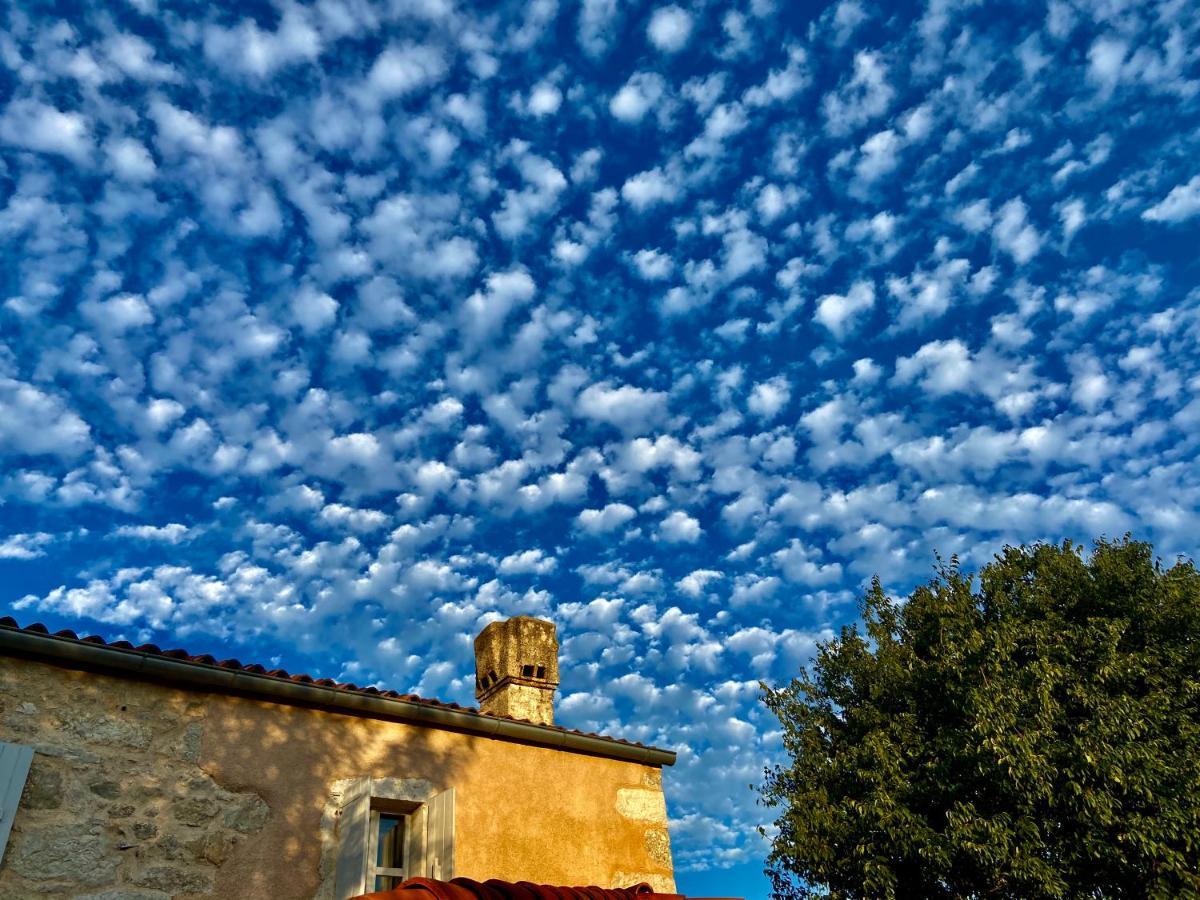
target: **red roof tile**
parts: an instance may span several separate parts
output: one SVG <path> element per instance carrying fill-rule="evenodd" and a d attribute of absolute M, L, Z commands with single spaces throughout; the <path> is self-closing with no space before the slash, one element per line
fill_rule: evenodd
<path fill-rule="evenodd" d="M 234 659 L 217 660 L 213 655 L 195 655 L 184 649 L 164 650 L 153 644 L 134 645 L 126 640 L 107 642 L 101 636 L 91 635 L 80 638 L 75 631 L 65 629 L 51 634 L 44 624 L 36 623 L 22 628 L 11 616 L 0 617 L 0 629 L 47 636 L 63 641 L 96 645 L 116 653 L 137 653 L 177 660 L 198 666 L 247 672 L 277 680 L 303 684 L 323 686 L 340 692 L 396 699 L 426 707 L 450 710 L 477 717 L 482 720 L 496 719 L 523 723 L 554 732 L 592 738 L 647 750 L 657 749 L 647 745 L 618 738 L 551 725 L 545 725 L 518 718 L 481 713 L 478 709 L 389 690 L 381 690 L 372 686 L 360 687 L 351 683 L 340 683 L 328 678 L 315 680 L 308 674 L 293 674 L 281 669 L 268 670 L 257 664 L 243 664 Z"/>
<path fill-rule="evenodd" d="M 636 900 L 648 900 L 676 896 L 654 894 L 649 884 L 640 884 L 630 888 L 618 889 L 604 889 L 596 887 L 555 887 L 524 882 L 515 883 L 492 880 L 482 883 L 466 878 L 456 878 L 448 882 L 422 878 L 413 878 L 391 890 L 363 895 L 356 900 L 419 900 L 424 897 L 439 900 Z"/>
<path fill-rule="evenodd" d="M 513 883 L 493 879 L 482 883 L 468 878 L 455 878 L 448 882 L 422 878 L 413 878 L 390 890 L 362 895 L 354 900 L 419 900 L 423 898 L 437 900 L 688 900 L 684 895 L 655 893 L 649 884 L 643 883 L 628 888 L 606 889 L 595 887 L 560 887 L 521 882 Z"/>

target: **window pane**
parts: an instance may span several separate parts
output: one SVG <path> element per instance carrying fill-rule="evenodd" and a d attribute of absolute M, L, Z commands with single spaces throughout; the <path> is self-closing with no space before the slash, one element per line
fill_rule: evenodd
<path fill-rule="evenodd" d="M 384 814 L 380 813 L 379 818 L 379 830 L 377 838 L 377 853 L 376 866 L 380 868 L 397 868 L 401 870 L 404 866 L 405 820 L 404 816 Z"/>
<path fill-rule="evenodd" d="M 385 891 L 399 886 L 402 882 L 402 878 L 397 876 L 376 875 L 374 891 Z"/>

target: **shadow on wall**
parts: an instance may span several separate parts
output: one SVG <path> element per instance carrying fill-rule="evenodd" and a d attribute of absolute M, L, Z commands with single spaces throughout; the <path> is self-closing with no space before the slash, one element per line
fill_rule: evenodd
<path fill-rule="evenodd" d="M 452 785 L 475 752 L 476 740 L 456 733 L 241 697 L 189 690 L 21 659 L 0 658 L 0 734 L 36 751 L 0 870 L 0 897 L 72 897 L 89 900 L 118 896 L 198 898 L 333 898 L 330 801 L 336 782 L 356 778 L 396 779 L 405 790 L 435 792 Z"/>
<path fill-rule="evenodd" d="M 340 833 L 348 816 L 341 815 L 353 792 L 365 789 L 385 803 L 428 804 L 436 795 L 453 787 L 474 753 L 475 738 L 447 731 L 302 707 L 278 705 L 252 700 L 235 700 L 210 704 L 205 714 L 200 767 L 227 791 L 256 793 L 271 811 L 261 830 L 246 840 L 216 873 L 213 897 L 334 898 Z"/>

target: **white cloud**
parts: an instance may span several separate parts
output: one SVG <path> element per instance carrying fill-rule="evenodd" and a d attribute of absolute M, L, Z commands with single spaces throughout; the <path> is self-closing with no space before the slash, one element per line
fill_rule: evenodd
<path fill-rule="evenodd" d="M 997 246 L 1004 250 L 1019 264 L 1027 263 L 1040 251 L 1042 238 L 1035 228 L 1027 222 L 1027 208 L 1021 199 L 1014 199 L 1007 202 L 1001 207 L 993 229 L 993 238 Z"/>
<path fill-rule="evenodd" d="M 709 569 L 696 569 L 675 583 L 678 590 L 688 596 L 695 598 L 701 596 L 706 590 L 708 584 L 723 578 L 723 572 Z"/>
<path fill-rule="evenodd" d="M 48 454 L 70 459 L 80 456 L 91 446 L 91 430 L 81 417 L 56 396 L 46 393 L 33 385 L 0 376 L 0 451 L 15 454 L 39 455 Z"/>
<path fill-rule="evenodd" d="M 1187 182 L 1176 186 L 1162 200 L 1145 210 L 1142 214 L 1143 220 L 1175 224 L 1200 214 L 1200 175 L 1196 175 Z"/>
<path fill-rule="evenodd" d="M 864 50 L 855 54 L 853 65 L 853 74 L 834 91 L 826 94 L 821 103 L 829 131 L 834 135 L 844 135 L 884 113 L 890 105 L 895 92 L 887 79 L 888 69 L 879 53 Z"/>
<path fill-rule="evenodd" d="M 562 94 L 558 87 L 552 84 L 543 82 L 535 86 L 531 92 L 527 104 L 528 111 L 535 116 L 541 117 L 552 115 L 558 111 L 562 102 Z"/>
<path fill-rule="evenodd" d="M 32 99 L 15 99 L 8 105 L 0 119 L 0 142 L 13 146 L 41 153 L 61 155 L 78 164 L 86 164 L 94 149 L 89 121 L 79 112 L 65 112 Z"/>
<path fill-rule="evenodd" d="M 828 563 L 819 562 L 821 555 L 798 539 L 793 538 L 786 547 L 773 554 L 773 559 L 788 581 L 810 587 L 817 587 L 839 583 L 843 574 L 841 564 L 836 562 Z"/>
<path fill-rule="evenodd" d="M 671 543 L 695 543 L 702 533 L 699 521 L 681 510 L 676 510 L 671 513 L 660 522 L 658 529 L 658 536 L 664 541 Z"/>
<path fill-rule="evenodd" d="M 1087 211 L 1085 203 L 1081 199 L 1074 198 L 1060 204 L 1057 209 L 1062 226 L 1064 239 L 1070 241 L 1074 235 L 1087 221 Z"/>
<path fill-rule="evenodd" d="M 100 330 L 113 333 L 119 333 L 150 324 L 154 321 L 153 313 L 143 297 L 139 295 L 126 293 L 114 296 L 102 301 L 87 300 L 80 306 L 81 313 Z"/>
<path fill-rule="evenodd" d="M 676 180 L 657 167 L 633 176 L 626 180 L 621 189 L 621 196 L 639 212 L 657 204 L 671 202 L 677 198 L 680 188 Z"/>
<path fill-rule="evenodd" d="M 602 534 L 610 532 L 625 525 L 636 516 L 636 510 L 626 504 L 617 502 L 607 504 L 601 509 L 585 509 L 578 516 L 576 520 L 579 527 L 590 534 Z"/>
<path fill-rule="evenodd" d="M 940 395 L 969 390 L 973 376 L 973 362 L 970 351 L 959 339 L 929 341 L 911 356 L 897 359 L 895 379 L 897 383 L 907 384 L 919 379 L 922 386 L 932 394 Z"/>
<path fill-rule="evenodd" d="M 623 122 L 630 123 L 640 122 L 662 99 L 667 88 L 661 76 L 652 72 L 635 72 L 613 96 L 609 104 L 609 110 L 612 116 Z"/>
<path fill-rule="evenodd" d="M 1110 35 L 1103 35 L 1095 40 L 1089 49 L 1088 54 L 1089 69 L 1088 76 L 1106 92 L 1110 92 L 1120 80 L 1128 46 L 1124 40 Z"/>
<path fill-rule="evenodd" d="M 388 515 L 378 510 L 356 508 L 340 503 L 334 503 L 323 506 L 317 518 L 325 525 L 336 528 L 343 528 L 358 533 L 369 533 L 385 527 L 390 521 Z"/>
<path fill-rule="evenodd" d="M 668 53 L 678 52 L 688 43 L 693 26 L 692 15 L 679 6 L 671 5 L 654 10 L 647 28 L 647 34 L 651 41 L 658 49 Z"/>
<path fill-rule="evenodd" d="M 113 535 L 120 538 L 130 538 L 143 541 L 159 542 L 171 545 L 178 545 L 193 535 L 189 527 L 180 523 L 169 523 L 161 526 L 145 524 L 120 526 L 114 530 Z"/>
<path fill-rule="evenodd" d="M 907 277 L 889 277 L 887 284 L 888 292 L 901 303 L 901 311 L 896 321 L 899 326 L 908 327 L 940 318 L 946 312 L 957 295 L 966 289 L 971 271 L 969 261 L 963 258 L 953 258 L 940 263 L 933 272 L 917 270 Z"/>
<path fill-rule="evenodd" d="M 43 532 L 25 533 L 9 535 L 0 541 L 0 559 L 19 560 L 30 560 L 40 558 L 46 555 L 46 547 L 55 541 L 55 535 Z"/>
<path fill-rule="evenodd" d="M 748 409 L 757 416 L 767 421 L 774 419 L 788 403 L 791 395 L 791 387 L 785 376 L 777 376 L 773 378 L 755 385 L 748 399 L 747 404 Z"/>
<path fill-rule="evenodd" d="M 860 148 L 860 156 L 855 168 L 855 177 L 862 184 L 869 184 L 894 170 L 899 162 L 899 152 L 904 142 L 892 129 L 886 129 L 869 137 Z"/>
<path fill-rule="evenodd" d="M 295 320 L 305 332 L 312 334 L 322 330 L 333 324 L 336 319 L 339 305 L 333 297 L 310 286 L 305 286 L 296 292 L 291 301 L 292 311 Z"/>
<path fill-rule="evenodd" d="M 875 305 L 875 288 L 871 282 L 860 281 L 854 283 L 845 295 L 830 294 L 819 298 L 813 318 L 826 328 L 838 339 L 843 339 L 852 331 L 864 314 Z"/>
<path fill-rule="evenodd" d="M 614 26 L 618 10 L 617 0 L 583 0 L 580 9 L 577 35 L 580 44 L 588 55 L 594 57 L 600 56 L 608 50 L 614 38 Z"/>
<path fill-rule="evenodd" d="M 515 163 L 525 184 L 520 190 L 506 190 L 499 210 L 492 215 L 492 220 L 498 232 L 507 240 L 516 240 L 524 236 L 534 223 L 551 212 L 557 207 L 560 196 L 567 186 L 567 181 L 562 172 L 546 159 L 531 153 L 521 143 L 514 146 Z"/>
<path fill-rule="evenodd" d="M 142 182 L 152 180 L 157 173 L 157 166 L 144 145 L 133 138 L 111 138 L 104 144 L 110 168 L 118 177 L 131 182 Z"/>
<path fill-rule="evenodd" d="M 602 382 L 588 386 L 579 396 L 576 405 L 577 412 L 583 417 L 612 425 L 624 431 L 636 433 L 651 430 L 664 418 L 667 410 L 667 395 L 661 392 L 649 390 L 630 385 L 612 386 L 611 382 Z"/>
<path fill-rule="evenodd" d="M 439 48 L 424 44 L 406 43 L 389 47 L 379 54 L 368 73 L 367 84 L 375 98 L 385 100 L 403 96 L 440 81 L 448 71 L 447 59 Z"/>
<path fill-rule="evenodd" d="M 674 263 L 670 256 L 656 249 L 642 249 L 633 255 L 632 261 L 639 277 L 647 281 L 658 281 L 668 278 L 674 270 Z"/>
<path fill-rule="evenodd" d="M 245 19 L 232 30 L 211 24 L 205 31 L 204 50 L 209 59 L 223 67 L 227 66 L 260 78 L 269 76 L 279 69 L 298 62 L 311 62 L 320 55 L 322 47 L 319 34 L 310 21 L 307 13 L 301 6 L 286 5 L 283 9 L 278 28 L 272 32 L 262 31 L 253 20 Z"/>
<path fill-rule="evenodd" d="M 476 291 L 464 301 L 461 313 L 461 325 L 465 332 L 476 345 L 491 340 L 501 329 L 514 308 L 530 301 L 536 293 L 536 285 L 529 273 L 519 268 L 489 275 L 482 290 Z"/>
<path fill-rule="evenodd" d="M 498 571 L 505 575 L 545 575 L 557 569 L 557 561 L 554 557 L 546 555 L 540 548 L 534 548 L 509 555 L 503 558 L 498 565 Z"/>

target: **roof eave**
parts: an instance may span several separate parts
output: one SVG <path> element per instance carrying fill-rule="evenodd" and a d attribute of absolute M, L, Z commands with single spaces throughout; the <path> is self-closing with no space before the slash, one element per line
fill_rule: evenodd
<path fill-rule="evenodd" d="M 307 706 L 458 731 L 489 738 L 506 740 L 656 766 L 672 766 L 676 760 L 676 752 L 468 711 L 413 702 L 405 699 L 281 679 L 240 669 L 231 669 L 129 649 L 85 642 L 19 629 L 0 628 L 0 654 L 40 659 L 72 667 L 118 673 L 155 682 L 261 698 L 274 702 Z"/>

